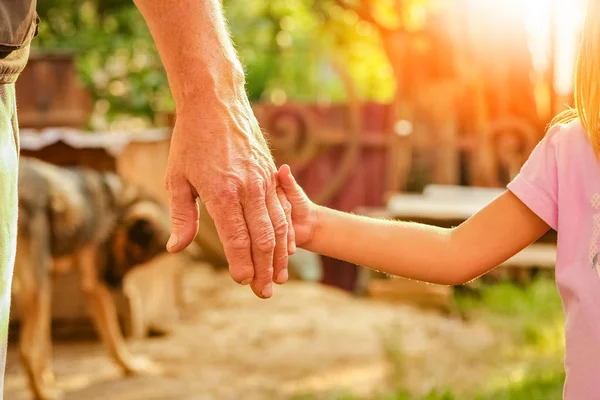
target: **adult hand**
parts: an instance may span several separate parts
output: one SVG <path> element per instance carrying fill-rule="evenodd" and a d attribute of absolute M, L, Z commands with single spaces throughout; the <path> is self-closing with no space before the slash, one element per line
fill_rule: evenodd
<path fill-rule="evenodd" d="M 171 142 L 166 179 L 166 185 L 170 195 L 172 234 L 167 247 L 170 252 L 180 252 L 192 242 L 198 230 L 198 212 L 196 197 L 200 198 L 215 223 L 220 238 L 223 243 L 232 278 L 243 285 L 250 284 L 254 293 L 261 298 L 270 298 L 273 292 L 272 281 L 281 284 L 288 280 L 288 255 L 295 251 L 294 231 L 291 221 L 291 207 L 277 183 L 277 171 L 268 147 L 245 94 L 243 82 L 239 78 L 238 82 L 218 84 L 179 108 Z"/>

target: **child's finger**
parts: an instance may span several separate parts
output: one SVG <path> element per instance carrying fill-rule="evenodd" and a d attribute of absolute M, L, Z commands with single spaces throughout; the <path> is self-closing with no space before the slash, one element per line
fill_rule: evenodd
<path fill-rule="evenodd" d="M 284 190 L 288 196 L 297 194 L 297 188 L 295 180 L 292 175 L 290 167 L 286 164 L 281 166 L 279 173 L 279 178 L 281 186 Z"/>

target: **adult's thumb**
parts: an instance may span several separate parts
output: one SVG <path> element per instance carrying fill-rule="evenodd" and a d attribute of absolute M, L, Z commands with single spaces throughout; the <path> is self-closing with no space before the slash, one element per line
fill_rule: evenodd
<path fill-rule="evenodd" d="M 189 246 L 196 236 L 198 229 L 199 212 L 198 207 L 192 186 L 185 178 L 169 181 L 170 204 L 171 235 L 167 244 L 167 250 L 172 253 L 177 253 Z"/>

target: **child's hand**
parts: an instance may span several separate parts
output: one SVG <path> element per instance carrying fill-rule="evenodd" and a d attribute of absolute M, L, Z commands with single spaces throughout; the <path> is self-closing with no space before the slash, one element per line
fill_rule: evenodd
<path fill-rule="evenodd" d="M 288 165 L 283 165 L 280 169 L 278 175 L 279 181 L 281 186 L 285 192 L 286 196 L 292 207 L 292 223 L 294 228 L 295 234 L 296 245 L 300 247 L 306 246 L 311 240 L 316 223 L 316 205 L 312 203 L 305 193 L 295 180 Z"/>

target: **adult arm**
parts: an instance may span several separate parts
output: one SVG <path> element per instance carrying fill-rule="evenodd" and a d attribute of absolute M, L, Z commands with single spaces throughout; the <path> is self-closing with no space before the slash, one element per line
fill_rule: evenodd
<path fill-rule="evenodd" d="M 232 277 L 237 283 L 251 284 L 253 291 L 263 299 L 272 296 L 272 281 L 282 283 L 286 281 L 288 253 L 295 250 L 289 203 L 276 183 L 276 169 L 268 147 L 254 115 L 245 92 L 244 71 L 237 57 L 228 33 L 219 0 L 134 0 L 150 29 L 165 68 L 176 107 L 176 122 L 172 138 L 165 184 L 170 194 L 172 234 L 167 247 L 171 252 L 179 252 L 191 243 L 198 229 L 197 196 L 203 202 L 214 221 L 228 260 Z"/>

